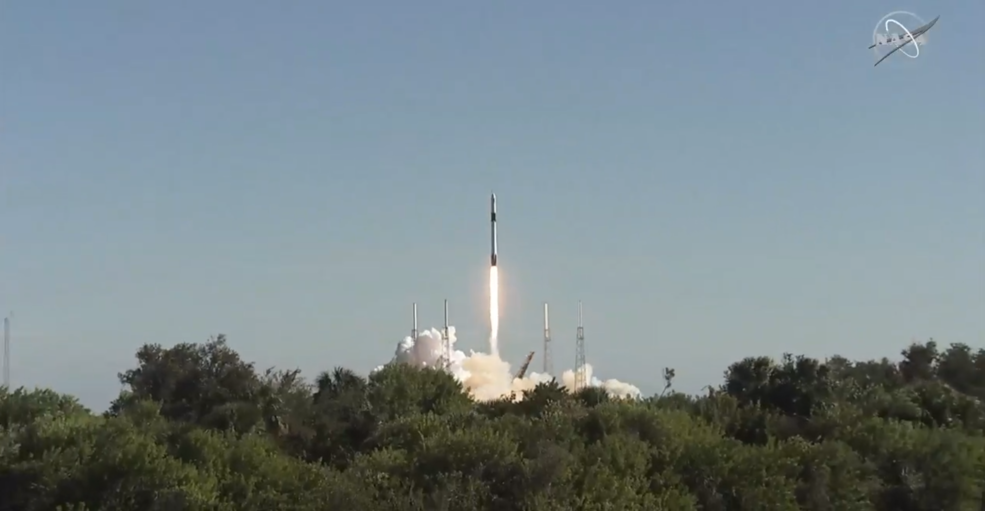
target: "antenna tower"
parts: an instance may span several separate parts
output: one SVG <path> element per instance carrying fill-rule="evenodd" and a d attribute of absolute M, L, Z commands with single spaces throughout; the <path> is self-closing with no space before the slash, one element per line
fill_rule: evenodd
<path fill-rule="evenodd" d="M 4 334 L 3 357 L 3 385 L 9 392 L 10 388 L 10 321 L 9 317 L 4 317 Z"/>
<path fill-rule="evenodd" d="M 586 386 L 586 371 L 585 342 L 583 322 L 583 311 L 582 304 L 579 300 L 578 307 L 578 324 L 576 338 L 576 355 L 574 381 L 574 391 L 580 390 Z"/>
<path fill-rule="evenodd" d="M 543 372 L 547 375 L 552 375 L 553 371 L 553 367 L 551 349 L 551 339 L 549 323 L 549 307 L 547 301 L 544 304 L 544 319 L 543 358 Z"/>
<path fill-rule="evenodd" d="M 439 364 L 446 370 L 450 369 L 451 361 L 451 355 L 449 331 L 449 315 L 448 300 L 444 299 L 444 325 L 442 331 L 442 337 L 441 348 L 442 352 Z"/>

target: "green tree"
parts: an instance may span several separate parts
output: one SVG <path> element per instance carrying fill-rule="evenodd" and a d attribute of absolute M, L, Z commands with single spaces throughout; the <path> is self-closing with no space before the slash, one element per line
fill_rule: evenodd
<path fill-rule="evenodd" d="M 110 413 L 117 414 L 132 401 L 151 400 L 161 403 L 161 414 L 169 420 L 202 423 L 209 426 L 249 431 L 262 419 L 259 400 L 261 382 L 252 363 L 246 363 L 227 345 L 225 336 L 220 335 L 203 345 L 181 344 L 167 350 L 158 345 L 144 345 L 137 353 L 138 367 L 119 374 L 119 380 L 127 389 L 111 406 Z"/>
<path fill-rule="evenodd" d="M 985 352 L 957 343 L 940 352 L 934 342 L 908 346 L 900 360 L 853 361 L 837 356 L 824 361 L 802 356 L 750 357 L 730 365 L 720 386 L 708 386 L 702 396 L 670 392 L 673 371 L 664 371 L 663 392 L 642 400 L 614 399 L 597 387 L 571 394 L 552 381 L 518 395 L 477 404 L 454 378 L 439 370 L 391 364 L 365 378 L 343 367 L 319 375 L 310 385 L 297 370 L 257 372 L 219 337 L 201 345 L 145 346 L 138 351 L 137 367 L 119 375 L 126 387 L 107 414 L 94 415 L 71 397 L 48 390 L 0 389 L 0 511 L 173 510 L 362 509 L 404 511 L 445 510 L 689 510 L 922 511 L 982 509 L 985 490 Z"/>

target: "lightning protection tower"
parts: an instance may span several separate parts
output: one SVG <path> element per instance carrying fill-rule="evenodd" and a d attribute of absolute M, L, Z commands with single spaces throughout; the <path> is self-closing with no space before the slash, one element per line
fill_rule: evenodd
<path fill-rule="evenodd" d="M 442 330 L 441 351 L 441 356 L 439 365 L 446 370 L 449 370 L 451 365 L 451 357 L 449 323 L 449 313 L 448 300 L 444 299 L 444 325 Z"/>
<path fill-rule="evenodd" d="M 577 391 L 586 387 L 586 369 L 585 342 L 583 322 L 583 311 L 582 304 L 579 300 L 578 307 L 578 324 L 576 336 L 576 355 L 574 381 L 574 390 Z"/>
<path fill-rule="evenodd" d="M 544 316 L 543 320 L 544 324 L 543 352 L 543 371 L 545 375 L 553 375 L 553 366 L 551 348 L 551 337 L 549 323 L 549 307 L 547 301 L 544 304 Z"/>
<path fill-rule="evenodd" d="M 5 316 L 4 321 L 3 370 L 3 386 L 10 390 L 10 318 Z"/>

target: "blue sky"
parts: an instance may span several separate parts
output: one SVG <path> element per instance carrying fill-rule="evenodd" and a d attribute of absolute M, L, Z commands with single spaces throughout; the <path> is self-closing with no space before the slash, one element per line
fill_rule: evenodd
<path fill-rule="evenodd" d="M 719 382 L 726 365 L 744 356 L 788 352 L 865 358 L 895 355 L 914 338 L 985 345 L 985 52 L 982 2 L 780 2 L 538 1 L 464 2 L 181 1 L 136 3 L 122 1 L 5 2 L 0 14 L 0 308 L 14 311 L 13 383 L 52 386 L 102 408 L 120 389 L 114 374 L 131 367 L 141 343 L 198 342 L 223 331 L 244 357 L 264 366 L 299 367 L 310 375 L 340 364 L 364 371 L 390 358 L 396 343 L 410 328 L 410 303 L 418 301 L 423 325 L 440 326 L 442 300 L 448 298 L 462 348 L 484 348 L 487 331 L 488 194 L 499 195 L 503 354 L 515 363 L 540 344 L 541 301 L 551 302 L 557 370 L 573 365 L 577 300 L 585 302 L 587 355 L 600 376 L 629 380 L 650 393 L 660 388 L 660 368 L 673 366 L 683 391 Z M 917 60 L 895 57 L 877 67 L 866 48 L 878 18 L 899 8 L 941 18 Z"/>

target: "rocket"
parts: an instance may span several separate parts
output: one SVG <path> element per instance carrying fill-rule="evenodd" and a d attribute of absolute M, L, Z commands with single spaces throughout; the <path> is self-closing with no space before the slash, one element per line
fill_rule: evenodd
<path fill-rule="evenodd" d="M 497 229 L 496 206 L 496 197 L 494 193 L 491 196 L 491 266 L 496 267 L 497 265 L 497 254 L 498 250 L 497 243 Z"/>

